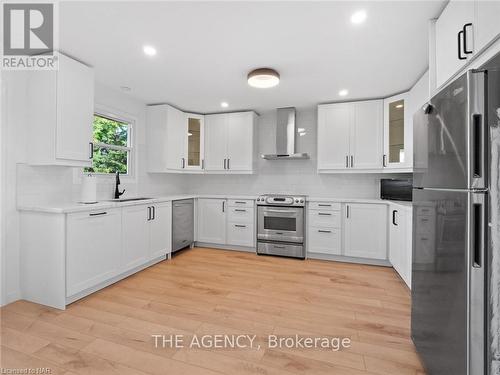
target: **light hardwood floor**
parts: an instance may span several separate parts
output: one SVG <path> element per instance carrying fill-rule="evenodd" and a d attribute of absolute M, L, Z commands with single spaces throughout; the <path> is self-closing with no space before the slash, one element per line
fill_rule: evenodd
<path fill-rule="evenodd" d="M 260 256 L 248 253 L 199 248 L 194 248 L 181 253 L 172 259 L 158 264 L 75 303 L 63 312 L 21 300 L 1 308 L 1 368 L 52 368 L 52 374 L 161 374 L 190 375 L 202 374 L 359 375 L 425 375 L 409 335 L 410 293 L 392 268 L 310 260 L 303 261 L 291 259 Z M 214 350 L 154 348 L 152 335 L 154 335 L 184 334 L 188 343 L 193 334 L 256 334 L 262 349 L 218 349 Z M 288 336 L 297 334 L 310 337 L 350 337 L 352 346 L 339 351 L 304 349 L 269 349 L 266 344 L 268 334 Z"/>

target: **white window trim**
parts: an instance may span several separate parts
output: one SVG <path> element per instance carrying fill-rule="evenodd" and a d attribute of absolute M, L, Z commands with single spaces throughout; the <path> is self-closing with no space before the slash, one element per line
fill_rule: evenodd
<path fill-rule="evenodd" d="M 128 137 L 130 143 L 128 147 L 108 145 L 106 144 L 95 143 L 96 146 L 102 145 L 107 148 L 119 150 L 129 151 L 128 170 L 128 174 L 120 174 L 120 177 L 123 182 L 133 183 L 137 182 L 137 139 L 135 130 L 135 126 L 137 123 L 137 118 L 131 114 L 123 111 L 100 104 L 96 104 L 94 110 L 94 114 L 100 116 L 108 118 L 115 121 L 124 122 L 129 125 L 129 133 Z M 98 178 L 107 179 L 115 178 L 115 173 L 105 173 L 93 172 L 92 174 Z M 84 169 L 79 169 L 80 172 L 78 177 L 81 181 L 81 176 L 89 174 L 88 172 L 84 172 Z"/>

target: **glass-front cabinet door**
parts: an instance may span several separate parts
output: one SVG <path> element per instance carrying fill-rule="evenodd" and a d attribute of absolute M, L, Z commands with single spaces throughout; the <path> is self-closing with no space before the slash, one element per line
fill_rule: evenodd
<path fill-rule="evenodd" d="M 412 152 L 412 148 L 409 144 L 410 142 L 408 125 L 410 122 L 408 116 L 408 94 L 404 93 L 384 100 L 384 149 L 383 162 L 384 168 L 389 168 L 400 169 L 411 168 Z"/>
<path fill-rule="evenodd" d="M 186 155 L 184 165 L 184 169 L 197 169 L 202 170 L 204 166 L 204 116 L 195 114 L 186 114 L 186 120 L 187 140 Z"/>

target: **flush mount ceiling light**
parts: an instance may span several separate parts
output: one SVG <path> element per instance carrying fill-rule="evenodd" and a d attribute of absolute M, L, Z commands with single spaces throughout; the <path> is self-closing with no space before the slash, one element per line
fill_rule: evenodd
<path fill-rule="evenodd" d="M 148 56 L 155 56 L 157 52 L 155 48 L 154 47 L 149 45 L 145 45 L 144 47 L 143 45 L 143 52 Z"/>
<path fill-rule="evenodd" d="M 226 102 L 221 102 L 221 104 L 220 104 L 222 108 L 226 108 L 230 105 Z"/>
<path fill-rule="evenodd" d="M 260 68 L 252 71 L 248 73 L 247 80 L 249 85 L 253 87 L 260 88 L 269 88 L 278 85 L 280 80 L 280 76 L 278 72 L 272 69 L 268 68 Z"/>
<path fill-rule="evenodd" d="M 343 89 L 339 91 L 338 94 L 340 96 L 346 96 L 348 94 L 348 90 L 347 89 Z"/>
<path fill-rule="evenodd" d="M 353 13 L 350 19 L 352 24 L 359 24 L 364 23 L 367 17 L 367 14 L 365 10 L 360 10 L 354 13 Z"/>

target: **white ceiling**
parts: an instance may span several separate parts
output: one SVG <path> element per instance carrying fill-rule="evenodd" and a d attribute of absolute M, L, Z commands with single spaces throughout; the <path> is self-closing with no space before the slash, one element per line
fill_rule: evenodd
<path fill-rule="evenodd" d="M 295 2 L 116 2 L 63 2 L 60 6 L 60 50 L 95 67 L 96 80 L 117 89 L 121 86 L 131 86 L 129 94 L 147 103 L 170 103 L 182 109 L 204 113 L 221 112 L 220 101 L 227 101 L 230 107 L 224 110 L 254 109 L 260 112 L 283 106 L 307 107 L 322 102 L 381 97 L 406 90 L 411 87 L 427 67 L 428 20 L 438 16 L 445 1 Z M 249 71 L 259 67 L 270 67 L 279 71 L 281 78 L 279 86 L 269 89 L 258 89 L 247 86 L 246 76 Z M 354 26 L 350 21 L 351 13 L 364 8 L 369 16 L 364 24 Z M 158 52 L 154 57 L 146 57 L 142 50 L 144 44 L 154 45 Z M 349 90 L 348 96 L 340 99 L 338 91 L 345 88 Z"/>

